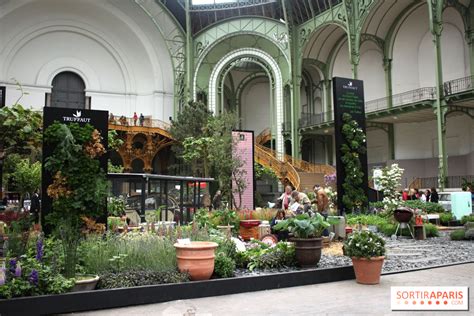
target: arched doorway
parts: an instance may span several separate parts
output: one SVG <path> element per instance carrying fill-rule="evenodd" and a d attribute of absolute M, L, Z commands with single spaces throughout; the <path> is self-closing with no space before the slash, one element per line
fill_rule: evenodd
<path fill-rule="evenodd" d="M 283 83 L 281 71 L 278 64 L 271 55 L 259 49 L 253 48 L 243 48 L 231 52 L 222 58 L 215 66 L 211 74 L 209 82 L 209 108 L 212 112 L 217 113 L 221 112 L 223 108 L 220 92 L 223 91 L 221 86 L 225 79 L 226 74 L 232 67 L 244 61 L 259 64 L 266 70 L 268 77 L 273 80 L 271 110 L 273 109 L 272 121 L 275 128 L 276 151 L 281 155 L 284 151 L 284 142 L 282 132 L 282 128 L 284 115 L 283 102 Z"/>
<path fill-rule="evenodd" d="M 89 107 L 86 107 L 85 84 L 83 80 L 80 76 L 73 72 L 65 71 L 60 73 L 55 76 L 52 82 L 51 106 L 53 107 L 85 109 Z"/>

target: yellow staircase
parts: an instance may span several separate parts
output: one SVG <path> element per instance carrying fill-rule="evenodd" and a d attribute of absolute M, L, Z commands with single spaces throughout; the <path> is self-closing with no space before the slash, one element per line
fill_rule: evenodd
<path fill-rule="evenodd" d="M 269 129 L 265 129 L 256 137 L 255 152 L 255 158 L 256 162 L 273 170 L 283 184 L 289 184 L 298 190 L 307 192 L 312 191 L 314 184 L 320 184 L 324 183 L 324 175 L 332 174 L 336 172 L 335 167 L 328 165 L 311 163 L 300 159 L 296 159 L 292 156 L 280 153 L 264 146 L 265 143 L 271 140 L 271 132 Z"/>

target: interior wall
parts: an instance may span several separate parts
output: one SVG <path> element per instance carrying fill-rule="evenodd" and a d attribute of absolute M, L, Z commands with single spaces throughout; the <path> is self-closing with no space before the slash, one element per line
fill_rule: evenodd
<path fill-rule="evenodd" d="M 435 50 L 432 35 L 429 28 L 428 8 L 425 4 L 414 11 L 404 22 L 401 26 L 395 38 L 393 53 L 392 70 L 392 81 L 394 94 L 405 92 L 419 88 L 435 86 Z M 448 8 L 444 11 L 443 18 L 443 30 L 441 38 L 441 51 L 444 81 L 465 77 L 469 74 L 469 57 L 467 44 L 464 38 L 464 27 L 460 14 L 452 8 Z"/>
<path fill-rule="evenodd" d="M 388 135 L 384 130 L 378 129 L 367 130 L 367 149 L 368 163 L 371 164 L 375 163 L 376 164 L 387 161 L 390 158 L 389 153 Z"/>
<path fill-rule="evenodd" d="M 380 98 L 386 97 L 385 75 L 383 65 L 383 55 L 379 48 L 372 41 L 366 41 L 361 45 L 360 52 L 360 60 L 358 68 L 358 75 L 359 79 L 364 81 L 364 95 L 365 101 L 368 101 Z"/>
<path fill-rule="evenodd" d="M 0 81 L 7 86 L 7 104 L 13 104 L 19 95 L 12 78 L 21 83 L 28 94 L 20 101 L 23 105 L 40 109 L 45 105 L 45 93 L 51 92 L 51 83 L 56 74 L 63 71 L 72 71 L 82 77 L 86 85 L 86 95 L 91 97 L 91 109 L 109 110 L 116 115 L 132 116 L 134 111 L 165 120 L 173 113 L 174 76 L 171 58 L 164 40 L 157 27 L 144 11 L 132 1 L 113 1 L 33 0 L 22 2 L 4 1 L 0 3 Z"/>
<path fill-rule="evenodd" d="M 241 104 L 241 115 L 242 129 L 247 130 L 252 130 L 256 136 L 266 128 L 271 127 L 270 108 L 270 84 L 267 78 L 262 78 L 248 85 L 242 93 Z"/>

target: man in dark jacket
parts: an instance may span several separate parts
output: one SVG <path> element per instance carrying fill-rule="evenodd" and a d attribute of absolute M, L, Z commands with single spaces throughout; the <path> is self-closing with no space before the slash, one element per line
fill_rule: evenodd
<path fill-rule="evenodd" d="M 33 217 L 35 223 L 38 223 L 39 221 L 39 215 L 41 207 L 40 199 L 39 196 L 38 191 L 34 191 L 36 192 L 32 195 L 31 200 L 30 212 Z"/>

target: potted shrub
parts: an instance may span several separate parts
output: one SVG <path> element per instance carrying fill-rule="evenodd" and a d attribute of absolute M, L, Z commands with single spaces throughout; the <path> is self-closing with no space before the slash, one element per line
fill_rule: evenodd
<path fill-rule="evenodd" d="M 381 237 L 374 233 L 369 231 L 357 231 L 351 234 L 350 234 L 344 245 L 344 254 L 352 258 L 352 260 L 357 282 L 363 284 L 378 284 L 380 281 L 380 276 L 385 256 L 385 241 Z"/>
<path fill-rule="evenodd" d="M 301 267 L 315 267 L 319 262 L 321 257 L 322 239 L 322 232 L 332 224 L 325 220 L 321 214 L 317 213 L 312 217 L 307 214 L 302 214 L 295 217 L 284 220 L 275 225 L 273 229 L 277 231 L 282 230 L 287 230 L 293 237 L 289 240 L 295 243 L 296 258 Z"/>
<path fill-rule="evenodd" d="M 44 131 L 44 142 L 54 149 L 45 162 L 45 168 L 52 176 L 53 182 L 47 187 L 47 194 L 52 200 L 52 207 L 46 218 L 46 222 L 63 245 L 65 262 L 64 267 L 66 277 L 71 278 L 76 277 L 77 251 L 83 224 L 82 217 L 94 219 L 105 216 L 108 186 L 104 171 L 101 167 L 98 158 L 106 153 L 100 132 L 90 125 L 81 126 L 75 123 L 67 125 L 55 122 Z M 81 285 L 87 282 L 82 275 L 77 277 L 81 279 Z M 96 275 L 89 280 L 92 283 L 96 282 Z"/>
<path fill-rule="evenodd" d="M 214 270 L 215 258 L 215 250 L 218 246 L 218 243 L 207 241 L 193 241 L 181 243 L 179 241 L 173 245 L 176 249 L 176 253 L 178 268 L 180 272 L 187 272 L 189 275 L 191 280 L 205 280 L 210 279 Z"/>

